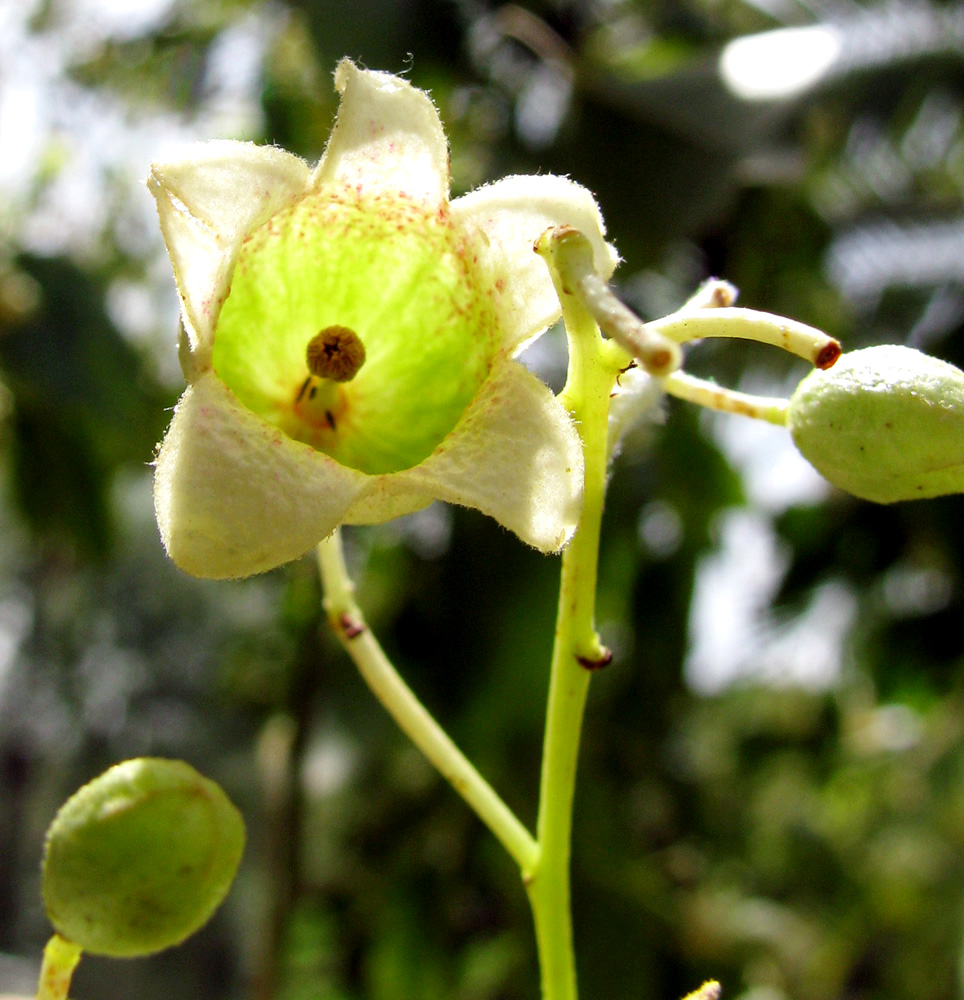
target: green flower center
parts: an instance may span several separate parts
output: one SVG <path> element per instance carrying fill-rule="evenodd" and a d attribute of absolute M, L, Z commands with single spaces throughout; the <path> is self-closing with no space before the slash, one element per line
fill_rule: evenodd
<path fill-rule="evenodd" d="M 428 457 L 455 426 L 487 376 L 498 348 L 492 304 L 468 251 L 446 215 L 402 198 L 363 197 L 351 190 L 335 191 L 322 189 L 276 215 L 246 239 L 217 325 L 213 358 L 214 370 L 243 404 L 296 439 L 332 456 L 340 463 L 370 474 L 389 473 L 412 467 Z"/>

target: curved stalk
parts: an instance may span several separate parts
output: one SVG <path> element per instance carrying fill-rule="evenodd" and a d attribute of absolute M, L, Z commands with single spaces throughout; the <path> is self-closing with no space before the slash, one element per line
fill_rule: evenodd
<path fill-rule="evenodd" d="M 786 426 L 789 400 L 779 397 L 758 396 L 726 388 L 679 371 L 660 380 L 666 392 L 676 397 L 716 411 L 737 414 L 765 421 L 780 426 Z"/>
<path fill-rule="evenodd" d="M 354 589 L 346 568 L 338 529 L 319 544 L 317 551 L 324 592 L 323 604 L 331 625 L 371 690 L 406 734 L 440 773 L 455 789 L 496 836 L 519 866 L 525 877 L 535 864 L 538 850 L 532 835 L 458 748 L 403 680 L 371 632 L 354 597 Z"/>
<path fill-rule="evenodd" d="M 643 325 L 653 334 L 658 334 L 677 343 L 684 343 L 703 338 L 728 338 L 749 340 L 778 347 L 806 360 L 818 368 L 825 369 L 831 367 L 840 356 L 841 348 L 838 341 L 818 329 L 792 319 L 757 310 L 731 306 L 717 308 L 686 308 Z"/>

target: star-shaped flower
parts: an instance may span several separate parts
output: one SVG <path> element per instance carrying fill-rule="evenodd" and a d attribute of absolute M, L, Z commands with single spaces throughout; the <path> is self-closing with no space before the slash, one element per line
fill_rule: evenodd
<path fill-rule="evenodd" d="M 180 359 L 188 385 L 156 457 L 155 508 L 164 546 L 180 568 L 203 577 L 238 577 L 267 570 L 305 553 L 340 523 L 377 523 L 421 508 L 436 498 L 480 509 L 542 551 L 558 550 L 573 532 L 581 506 L 582 456 L 578 436 L 567 413 L 549 389 L 511 358 L 559 316 L 559 305 L 548 271 L 531 245 L 546 228 L 568 223 L 591 236 L 597 267 L 607 277 L 616 263 L 595 202 L 587 190 L 562 177 L 517 175 L 449 202 L 448 152 L 439 117 L 428 96 L 397 76 L 361 70 L 345 59 L 334 75 L 342 103 L 325 154 L 314 169 L 284 150 L 222 140 L 191 147 L 182 158 L 154 165 L 147 184 L 155 198 L 182 305 Z"/>

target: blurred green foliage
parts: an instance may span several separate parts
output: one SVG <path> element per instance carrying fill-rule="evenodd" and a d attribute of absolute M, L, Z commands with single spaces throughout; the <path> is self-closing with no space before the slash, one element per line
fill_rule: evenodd
<path fill-rule="evenodd" d="M 323 628 L 311 560 L 239 584 L 193 582 L 165 562 L 152 521 L 149 462 L 177 393 L 174 293 L 146 193 L 134 183 L 171 138 L 235 136 L 277 143 L 311 159 L 321 154 L 336 107 L 329 74 L 342 54 L 430 87 L 449 131 L 457 191 L 511 172 L 563 171 L 595 190 L 623 262 L 617 274 L 626 298 L 646 316 L 669 311 L 711 273 L 735 282 L 745 303 L 820 325 L 852 347 L 895 340 L 964 361 L 964 55 L 960 3 L 792 4 L 694 0 L 556 0 L 502 6 L 477 0 L 141 1 L 111 21 L 109 4 L 46 0 L 2 12 L 1 82 L 37 92 L 33 130 L 6 131 L 0 199 L 0 906 L 0 953 L 36 961 L 47 933 L 37 887 L 43 828 L 69 792 L 114 761 L 143 753 L 184 757 L 218 780 L 243 807 L 252 837 L 239 886 L 213 924 L 184 947 L 139 963 L 85 962 L 74 984 L 77 1000 L 110 996 L 522 1000 L 539 991 L 527 905 L 509 861 L 460 802 L 397 733 Z M 964 992 L 964 697 L 960 636 L 964 521 L 958 497 L 881 509 L 834 494 L 787 490 L 782 500 L 761 501 L 758 469 L 733 439 L 753 441 L 753 428 L 670 405 L 665 422 L 631 437 L 614 467 L 603 538 L 598 620 L 617 657 L 593 683 L 576 808 L 574 863 L 577 951 L 585 997 L 670 999 L 716 976 L 730 998 L 946 1000 Z M 370 621 L 412 685 L 526 822 L 533 822 L 557 567 L 473 512 L 435 509 L 395 524 L 349 534 L 350 553 Z M 727 525 L 742 510 L 772 547 L 772 579 L 760 583 L 727 683 L 707 684 L 693 671 L 707 567 L 726 552 Z M 757 31 L 830 24 L 843 40 L 838 69 L 790 99 L 747 101 L 726 88 L 716 59 L 728 41 Z M 718 344 L 696 347 L 689 367 L 728 384 L 793 386 L 800 364 L 760 350 Z M 832 670 L 807 686 L 780 666 L 829 660 Z M 561 361 L 543 355 L 547 377 L 558 379 Z"/>

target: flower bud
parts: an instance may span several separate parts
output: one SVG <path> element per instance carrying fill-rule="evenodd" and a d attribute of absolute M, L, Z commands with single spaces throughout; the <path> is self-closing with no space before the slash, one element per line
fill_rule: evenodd
<path fill-rule="evenodd" d="M 886 345 L 845 353 L 829 371 L 814 370 L 802 381 L 791 398 L 787 422 L 797 448 L 829 482 L 858 497 L 880 503 L 924 498 L 964 491 L 964 371 L 907 347 Z"/>
<path fill-rule="evenodd" d="M 120 957 L 150 954 L 180 942 L 205 924 L 230 888 L 243 850 L 244 830 L 242 819 L 223 791 L 184 762 L 154 758 L 142 758 L 119 763 L 80 789 L 61 808 L 48 831 L 43 869 L 43 895 L 48 915 L 59 935 L 92 953 Z"/>

